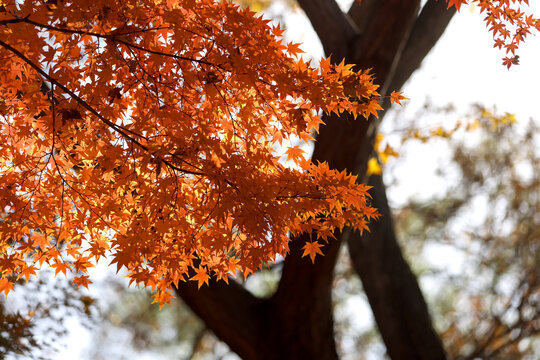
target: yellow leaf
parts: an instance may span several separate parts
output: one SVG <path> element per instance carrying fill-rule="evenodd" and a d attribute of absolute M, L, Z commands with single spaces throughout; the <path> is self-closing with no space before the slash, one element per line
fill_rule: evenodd
<path fill-rule="evenodd" d="M 375 158 L 373 157 L 368 161 L 368 165 L 366 173 L 367 176 L 375 175 L 379 175 L 382 173 L 382 169 L 378 162 L 379 161 Z"/>

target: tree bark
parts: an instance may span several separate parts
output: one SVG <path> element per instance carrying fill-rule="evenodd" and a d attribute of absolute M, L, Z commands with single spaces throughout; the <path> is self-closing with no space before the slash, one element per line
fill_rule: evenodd
<path fill-rule="evenodd" d="M 372 191 L 374 206 L 378 208 L 382 215 L 381 219 L 370 226 L 370 231 L 361 236 L 357 232 L 348 234 L 348 240 L 349 252 L 355 268 L 361 279 L 378 327 L 391 359 L 444 360 L 446 356 L 440 339 L 433 328 L 427 307 L 421 292 L 416 278 L 403 256 L 395 235 L 393 223 L 385 192 L 385 187 L 381 176 L 371 176 L 368 183 L 374 187 Z"/>
<path fill-rule="evenodd" d="M 265 301 L 254 296 L 234 280 L 230 280 L 228 285 L 223 282 L 212 281 L 209 286 L 198 288 L 195 282 L 188 281 L 179 283 L 176 292 L 195 314 L 203 320 L 208 328 L 212 330 L 216 336 L 226 343 L 232 350 L 244 359 L 259 359 L 262 351 L 259 344 L 266 334 L 263 332 L 267 311 L 267 307 Z"/>
<path fill-rule="evenodd" d="M 445 359 L 445 354 L 441 341 L 433 328 L 427 307 L 415 277 L 404 259 L 396 240 L 384 187 L 381 180 L 376 186 L 375 206 L 380 209 L 384 218 L 370 226 L 375 228 L 359 241 L 357 233 L 350 235 L 349 248 L 354 265 L 361 278 L 377 324 L 391 359 Z M 392 86 L 403 85 L 395 82 L 396 75 L 406 79 L 416 69 L 435 42 L 435 36 L 428 37 L 425 26 L 426 20 L 433 12 L 433 3 L 429 3 L 417 17 L 419 2 L 412 1 L 380 2 L 368 1 L 363 4 L 369 16 L 362 16 L 362 5 L 354 5 L 349 14 L 358 20 L 357 27 L 363 32 L 348 51 L 348 61 L 358 64 L 362 68 L 372 68 L 383 94 Z M 347 169 L 363 177 L 365 173 L 367 162 L 373 151 L 372 147 L 379 121 L 375 119 L 354 122 L 343 119 L 332 119 L 322 128 L 315 147 L 314 158 L 331 156 L 334 160 L 330 165 L 340 170 Z"/>
<path fill-rule="evenodd" d="M 301 248 L 308 239 L 308 235 L 305 235 L 291 242 L 291 251 L 285 260 L 281 278 L 277 290 L 270 300 L 273 315 L 271 323 L 271 338 L 273 343 L 279 347 L 280 351 L 276 359 L 319 359 L 332 360 L 338 358 L 334 341 L 333 314 L 331 294 L 333 271 L 341 243 L 337 241 L 330 241 L 323 249 L 325 256 L 317 258 L 313 264 L 308 257 L 301 258 L 302 252 Z"/>

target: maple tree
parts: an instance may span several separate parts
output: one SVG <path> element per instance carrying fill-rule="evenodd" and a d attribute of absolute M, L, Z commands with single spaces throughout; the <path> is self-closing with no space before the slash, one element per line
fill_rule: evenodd
<path fill-rule="evenodd" d="M 212 276 L 225 281 L 240 270 L 246 275 L 288 251 L 289 233 L 293 235 L 307 232 L 317 234 L 305 247 L 312 260 L 320 247 L 319 239 L 326 241 L 333 231 L 348 226 L 363 231 L 377 212 L 367 204 L 367 187 L 355 184 L 355 177 L 306 160 L 299 145 L 287 147 L 285 153 L 293 168 L 279 162 L 281 155 L 273 146 L 295 136 L 305 141 L 312 139 L 310 132 L 320 126 L 322 112 L 349 112 L 366 117 L 380 109 L 377 88 L 367 71 L 352 72 L 352 65 L 333 65 L 328 58 L 316 69 L 295 57 L 300 51 L 296 44 L 281 44 L 281 30 L 230 3 L 184 1 L 163 3 L 147 2 L 97 2 L 84 9 L 77 3 L 29 1 L 3 4 L 1 49 L 5 65 L 2 72 L 2 134 L 7 140 L 0 147 L 3 191 L 1 208 L 5 209 L 0 230 L 3 241 L 0 289 L 7 293 L 12 285 L 10 276 L 30 278 L 44 263 L 55 269 L 55 273 L 77 272 L 76 284 L 88 286 L 87 268 L 111 249 L 114 265 L 127 268 L 133 282 L 156 288 L 159 303 L 169 302 L 170 286 L 186 279 L 187 271 L 194 266 L 199 287 Z"/>
<path fill-rule="evenodd" d="M 170 300 L 172 287 L 240 356 L 257 358 L 248 344 L 255 335 L 248 315 L 240 316 L 231 306 L 250 312 L 260 310 L 259 304 L 234 282 L 227 286 L 228 276 L 241 271 L 247 276 L 279 256 L 289 254 L 283 273 L 295 273 L 285 277 L 271 304 L 277 309 L 294 280 L 325 273 L 308 292 L 305 285 L 297 287 L 298 298 L 314 302 L 290 318 L 314 319 L 314 310 L 328 307 L 328 282 L 342 238 L 357 238 L 379 214 L 369 203 L 368 186 L 357 184 L 355 173 L 364 181 L 365 168 L 372 152 L 381 100 L 399 102 L 402 98 L 396 91 L 386 98 L 380 96 L 399 88 L 440 36 L 452 12 L 434 17 L 440 23 L 425 46 L 407 61 L 408 70 L 391 66 L 409 40 L 415 43 L 415 27 L 427 18 L 417 14 L 420 1 L 391 1 L 379 6 L 370 1 L 353 4 L 349 15 L 357 24 L 351 26 L 333 0 L 298 1 L 315 27 L 328 55 L 316 69 L 300 59 L 298 45 L 281 43 L 282 30 L 229 2 L 194 1 L 95 1 L 84 7 L 65 1 L 3 1 L 0 10 L 0 57 L 5 65 L 0 72 L 0 128 L 6 141 L 0 144 L 1 221 L 0 289 L 8 294 L 16 278 L 31 278 L 44 263 L 59 273 L 76 272 L 75 283 L 88 286 L 87 269 L 103 256 L 110 257 L 117 268 L 127 268 L 131 281 L 152 288 L 160 305 Z M 510 56 L 503 60 L 508 67 L 518 62 L 514 51 L 532 27 L 539 28 L 539 21 L 511 8 L 509 1 L 483 1 L 496 46 L 506 48 Z M 404 273 L 409 298 L 421 304 L 404 319 L 414 318 L 430 358 L 440 358 L 444 352 L 432 327 L 418 287 L 398 249 L 389 248 L 394 266 Z M 352 255 L 365 260 L 354 262 L 358 272 L 377 271 L 377 258 L 364 242 L 355 244 L 348 240 Z M 274 147 L 295 138 L 308 142 L 321 126 L 312 162 L 305 159 L 301 147 L 285 145 L 284 156 Z M 400 332 L 385 327 L 385 303 L 372 304 L 385 342 Z M 376 238 L 386 226 L 391 238 L 392 221 L 383 218 L 364 239 Z M 417 350 L 414 339 L 404 338 L 390 354 Z M 375 207 L 387 214 L 383 188 L 375 188 Z M 389 9 L 400 16 L 394 22 L 376 15 L 367 20 L 358 14 L 386 14 Z M 332 357 L 334 344 L 331 340 L 313 353 Z M 311 340 L 301 339 L 286 355 L 293 358 Z M 347 151 L 324 153 L 341 142 Z M 370 39 L 393 39 L 383 47 Z M 332 324 L 332 313 L 324 315 L 323 324 Z M 508 24 L 519 26 L 514 35 L 507 31 Z M 361 276 L 367 291 L 371 292 L 370 280 Z M 433 12 L 433 0 L 421 10 Z M 316 301 L 312 294 L 318 290 L 324 295 Z M 463 2 L 448 1 L 458 9 Z M 183 279 L 196 281 L 195 289 Z M 360 28 L 363 35 L 353 42 Z"/>

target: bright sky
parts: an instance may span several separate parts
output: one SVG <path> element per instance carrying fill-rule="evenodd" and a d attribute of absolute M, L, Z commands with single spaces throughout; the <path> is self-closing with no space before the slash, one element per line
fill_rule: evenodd
<path fill-rule="evenodd" d="M 481 16 L 472 9 L 465 7 L 453 19 L 445 34 L 425 61 L 421 68 L 406 85 L 403 91 L 409 99 L 407 114 L 412 114 L 429 99 L 435 105 L 443 106 L 452 103 L 462 110 L 470 104 L 478 102 L 488 107 L 496 105 L 499 111 L 516 113 L 519 119 L 527 120 L 530 116 L 540 118 L 538 107 L 540 94 L 537 88 L 540 77 L 540 36 L 530 36 L 519 52 L 521 64 L 508 70 L 501 64 L 502 51 L 493 48 L 492 39 L 483 22 Z M 432 170 L 437 166 L 438 157 L 431 156 L 425 145 L 408 153 L 409 159 L 401 168 L 396 170 L 400 175 L 401 185 L 399 189 L 392 189 L 389 194 L 393 201 L 398 203 L 404 200 L 400 194 L 422 191 L 436 191 L 440 180 L 433 177 Z M 322 53 L 321 47 L 307 20 L 299 15 L 289 14 L 285 16 L 289 27 L 288 36 L 296 41 L 303 39 L 305 51 L 319 59 Z M 68 348 L 59 355 L 56 359 L 79 359 L 90 338 L 74 323 L 73 331 L 68 341 Z M 361 319 L 370 316 L 369 309 L 353 299 L 351 309 L 355 309 L 352 315 Z M 540 14 L 540 5 L 537 1 L 534 6 L 536 14 Z M 343 0 L 343 5 L 351 4 L 350 0 Z"/>

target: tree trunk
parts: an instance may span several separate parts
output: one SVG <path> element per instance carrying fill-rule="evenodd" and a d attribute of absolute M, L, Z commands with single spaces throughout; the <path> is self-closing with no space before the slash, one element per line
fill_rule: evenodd
<path fill-rule="evenodd" d="M 444 360 L 446 356 L 439 338 L 432 326 L 430 317 L 415 276 L 403 256 L 395 236 L 393 223 L 386 197 L 384 184 L 381 176 L 372 176 L 369 180 L 369 185 L 373 186 L 373 202 L 383 216 L 378 222 L 370 226 L 370 231 L 361 236 L 357 233 L 350 233 L 348 238 L 349 252 L 355 268 L 361 279 L 378 327 L 391 359 Z"/>

